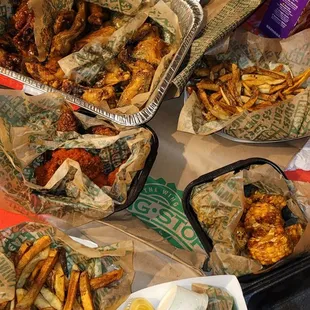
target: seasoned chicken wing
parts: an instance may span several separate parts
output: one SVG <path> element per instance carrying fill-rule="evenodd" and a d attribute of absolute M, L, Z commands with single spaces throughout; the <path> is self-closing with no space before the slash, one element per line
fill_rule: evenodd
<path fill-rule="evenodd" d="M 100 26 L 104 23 L 102 22 L 109 20 L 110 16 L 109 12 L 105 9 L 102 7 L 98 5 L 93 3 L 89 3 L 89 8 L 90 14 L 88 18 L 88 22 L 93 25 Z"/>
<path fill-rule="evenodd" d="M 250 238 L 248 242 L 248 247 L 251 257 L 259 261 L 263 265 L 269 265 L 274 263 L 278 261 L 284 257 L 292 253 L 293 249 L 293 245 L 289 237 L 285 233 L 283 227 L 279 226 L 270 229 L 270 231 L 263 237 L 257 237 L 259 238 L 254 237 Z"/>
<path fill-rule="evenodd" d="M 131 73 L 128 71 L 124 71 L 121 66 L 119 61 L 116 59 L 112 59 L 109 63 L 105 65 L 105 70 L 106 70 L 103 76 L 103 78 L 96 82 L 95 87 L 102 87 L 106 85 L 112 86 L 122 82 L 128 81 L 131 77 Z"/>
<path fill-rule="evenodd" d="M 74 115 L 72 111 L 70 109 L 67 109 L 63 110 L 59 119 L 57 123 L 57 131 L 65 132 L 74 131 L 78 132 L 78 126 L 79 124 L 77 119 Z"/>
<path fill-rule="evenodd" d="M 83 99 L 95 105 L 96 106 L 100 106 L 104 100 L 115 100 L 115 91 L 113 87 L 111 86 L 104 86 L 106 87 L 98 88 L 92 88 L 87 90 L 83 93 L 82 98 Z"/>
<path fill-rule="evenodd" d="M 286 205 L 287 204 L 286 199 L 284 196 L 280 195 L 275 195 L 265 194 L 258 191 L 256 191 L 250 198 L 253 202 L 257 202 L 257 201 L 261 202 L 265 202 L 270 204 L 279 209 L 280 210 L 282 210 Z"/>
<path fill-rule="evenodd" d="M 99 30 L 92 32 L 76 42 L 74 45 L 73 52 L 79 51 L 82 48 L 87 44 L 93 42 L 97 42 L 103 44 L 107 43 L 107 42 L 110 37 L 116 30 L 116 28 L 112 26 L 107 26 L 105 27 L 99 29 Z"/>
<path fill-rule="evenodd" d="M 162 40 L 159 36 L 154 36 L 152 32 L 151 31 L 151 35 L 147 35 L 144 40 L 140 41 L 134 49 L 132 55 L 135 59 L 144 60 L 156 66 L 158 66 L 161 60 L 165 55 L 169 53 L 169 45 Z"/>
<path fill-rule="evenodd" d="M 130 82 L 123 91 L 119 100 L 117 104 L 120 107 L 125 106 L 131 104 L 132 98 L 141 93 L 147 92 L 149 90 L 155 71 L 153 66 L 144 61 L 139 60 L 135 62 L 126 65 L 132 70 L 132 77 Z"/>
<path fill-rule="evenodd" d="M 1 66 L 7 69 L 15 71 L 20 72 L 21 68 L 21 59 L 20 55 L 6 52 L 4 49 L 0 48 L 0 66 Z"/>
<path fill-rule="evenodd" d="M 61 87 L 63 78 L 64 78 L 64 74 L 63 70 L 59 67 L 58 62 L 59 58 L 51 58 L 45 66 L 40 63 L 34 62 L 26 62 L 25 65 L 27 72 L 35 79 L 45 84 L 58 89 Z"/>
<path fill-rule="evenodd" d="M 83 149 L 60 149 L 53 151 L 52 159 L 43 165 L 36 168 L 35 173 L 38 185 L 45 186 L 50 179 L 56 171 L 62 164 L 65 160 L 69 158 L 73 160 L 78 162 L 82 171 L 90 180 L 94 180 L 99 175 L 103 172 L 103 164 L 99 156 L 92 154 Z"/>
<path fill-rule="evenodd" d="M 282 217 L 280 211 L 270 204 L 266 203 L 254 203 L 247 213 L 245 217 L 244 224 L 246 230 L 256 236 L 263 236 L 273 227 L 283 226 L 284 222 Z"/>
<path fill-rule="evenodd" d="M 86 3 L 83 1 L 78 1 L 78 11 L 76 15 L 73 23 L 70 29 L 61 32 L 54 36 L 52 41 L 51 50 L 50 56 L 55 57 L 61 56 L 63 57 L 69 54 L 72 48 L 74 40 L 84 31 L 86 24 Z"/>
<path fill-rule="evenodd" d="M 54 24 L 53 31 L 54 29 L 54 34 L 56 35 L 59 33 L 69 29 L 74 21 L 76 14 L 77 13 L 73 10 L 61 10 L 58 15 Z"/>
<path fill-rule="evenodd" d="M 294 246 L 296 246 L 300 239 L 302 235 L 303 231 L 303 229 L 300 223 L 299 223 L 292 225 L 285 228 L 285 231 L 287 235 L 288 235 L 292 242 Z"/>
<path fill-rule="evenodd" d="M 98 135 L 110 136 L 114 136 L 118 134 L 120 132 L 115 129 L 113 129 L 109 127 L 101 125 L 97 126 L 95 126 L 91 128 L 92 133 Z"/>
<path fill-rule="evenodd" d="M 138 28 L 138 29 L 133 35 L 130 41 L 132 42 L 136 42 L 140 41 L 144 39 L 146 35 L 150 34 L 152 31 L 154 34 L 158 34 L 158 29 L 156 26 L 152 26 L 152 24 L 148 23 L 144 23 L 143 25 Z"/>

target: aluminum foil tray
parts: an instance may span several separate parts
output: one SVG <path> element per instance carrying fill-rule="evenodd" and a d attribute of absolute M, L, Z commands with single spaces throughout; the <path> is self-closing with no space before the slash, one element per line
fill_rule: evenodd
<path fill-rule="evenodd" d="M 203 18 L 203 13 L 202 8 L 197 0 L 171 0 L 171 7 L 178 17 L 183 37 L 182 43 L 166 71 L 163 75 L 157 87 L 153 92 L 147 103 L 143 109 L 137 113 L 129 115 L 123 115 L 110 113 L 83 100 L 55 89 L 18 73 L 0 67 L 0 84 L 10 88 L 21 90 L 30 95 L 36 95 L 49 92 L 57 92 L 63 94 L 67 101 L 77 106 L 85 109 L 114 122 L 126 126 L 135 126 L 143 124 L 149 121 L 155 114 L 164 98 L 169 86 L 184 58 L 201 26 Z"/>

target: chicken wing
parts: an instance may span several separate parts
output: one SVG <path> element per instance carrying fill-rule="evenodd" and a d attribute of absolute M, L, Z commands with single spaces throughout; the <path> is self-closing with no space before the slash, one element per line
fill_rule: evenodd
<path fill-rule="evenodd" d="M 158 33 L 158 29 L 156 26 L 152 26 L 152 24 L 148 23 L 144 23 L 143 25 L 139 27 L 137 31 L 135 32 L 134 33 L 130 41 L 133 42 L 137 42 L 142 40 L 146 37 L 145 36 L 151 33 L 151 31 Z"/>
<path fill-rule="evenodd" d="M 7 69 L 19 72 L 21 71 L 21 59 L 20 55 L 6 52 L 4 49 L 0 48 L 0 66 L 1 66 Z"/>
<path fill-rule="evenodd" d="M 131 104 L 132 98 L 141 93 L 147 92 L 149 90 L 155 71 L 153 66 L 144 61 L 139 60 L 135 62 L 126 65 L 132 70 L 132 77 L 130 83 L 126 87 L 122 93 L 120 98 L 117 104 L 120 107 L 125 106 Z"/>
<path fill-rule="evenodd" d="M 52 159 L 47 162 L 43 165 L 36 168 L 35 173 L 38 185 L 45 186 L 50 179 L 56 171 L 62 164 L 65 160 L 69 158 L 73 160 L 78 162 L 83 173 L 91 180 L 95 179 L 102 173 L 104 169 L 102 161 L 98 155 L 93 155 L 85 150 L 83 149 L 59 149 L 54 151 L 52 155 Z"/>
<path fill-rule="evenodd" d="M 293 225 L 292 225 L 285 228 L 285 231 L 286 233 L 289 237 L 293 244 L 293 246 L 296 246 L 300 239 L 303 233 L 303 229 L 300 223 L 298 223 Z"/>
<path fill-rule="evenodd" d="M 100 106 L 105 99 L 106 101 L 110 100 L 114 101 L 116 96 L 114 88 L 111 86 L 104 86 L 106 87 L 98 88 L 92 88 L 85 91 L 82 96 L 82 99 L 95 105 L 96 106 Z"/>
<path fill-rule="evenodd" d="M 88 18 L 88 22 L 92 25 L 100 26 L 104 23 L 102 22 L 109 20 L 110 16 L 109 12 L 105 9 L 102 7 L 98 5 L 93 3 L 89 3 L 89 8 L 90 14 Z"/>
<path fill-rule="evenodd" d="M 278 226 L 273 228 L 263 237 L 257 237 L 259 238 L 254 237 L 250 238 L 248 242 L 248 247 L 251 257 L 259 261 L 263 265 L 269 265 L 274 263 L 278 261 L 284 257 L 292 253 L 293 249 L 293 245 L 289 237 L 285 233 L 283 227 Z"/>
<path fill-rule="evenodd" d="M 104 27 L 99 29 L 99 30 L 92 32 L 76 42 L 74 45 L 73 52 L 79 51 L 82 48 L 87 44 L 93 42 L 99 42 L 97 43 L 105 44 L 113 33 L 116 31 L 116 28 L 112 26 L 108 26 Z"/>
<path fill-rule="evenodd" d="M 122 82 L 128 81 L 130 79 L 131 75 L 129 71 L 124 71 L 121 66 L 119 61 L 116 59 L 112 59 L 109 63 L 105 65 L 105 70 L 106 70 L 103 76 L 103 78 L 96 82 L 95 87 L 99 88 L 104 86 L 107 85 L 112 86 Z"/>
<path fill-rule="evenodd" d="M 76 83 L 67 79 L 64 79 L 62 83 L 62 85 L 61 90 L 66 93 L 70 94 L 74 96 L 81 97 L 85 91 L 89 89 L 89 87 L 86 87 Z"/>
<path fill-rule="evenodd" d="M 110 136 L 114 136 L 120 133 L 117 130 L 103 125 L 98 125 L 100 126 L 95 126 L 91 128 L 91 132 L 94 134 L 99 135 Z"/>
<path fill-rule="evenodd" d="M 59 58 L 54 58 L 56 59 L 50 59 L 46 65 L 45 66 L 37 62 L 26 62 L 25 65 L 27 71 L 30 75 L 32 77 L 36 80 L 37 80 L 45 84 L 58 89 L 61 87 L 63 78 L 64 78 L 64 73 L 60 67 L 59 68 L 58 62 Z"/>
<path fill-rule="evenodd" d="M 266 203 L 254 203 L 247 213 L 245 217 L 244 224 L 246 230 L 256 236 L 263 236 L 268 233 L 269 230 L 273 227 L 283 226 L 284 222 L 282 217 L 280 211 L 270 204 Z"/>
<path fill-rule="evenodd" d="M 53 29 L 54 30 L 54 34 L 57 35 L 59 33 L 69 29 L 74 21 L 76 14 L 77 13 L 73 10 L 61 10 L 58 15 L 55 22 Z"/>
<path fill-rule="evenodd" d="M 57 127 L 57 131 L 65 132 L 74 131 L 78 132 L 78 128 L 79 124 L 77 119 L 71 110 L 67 108 L 63 110 L 59 119 L 58 118 Z"/>
<path fill-rule="evenodd" d="M 86 24 L 86 3 L 83 1 L 78 1 L 78 11 L 76 15 L 73 23 L 70 29 L 61 32 L 54 36 L 52 42 L 50 55 L 53 57 L 61 56 L 63 57 L 69 54 L 72 48 L 74 40 L 84 31 Z"/>
<path fill-rule="evenodd" d="M 144 60 L 156 66 L 158 66 L 161 60 L 169 51 L 169 45 L 162 40 L 161 40 L 159 36 L 154 36 L 154 35 L 151 31 L 151 35 L 147 35 L 144 40 L 140 41 L 134 49 L 132 56 L 133 58 L 141 60 Z"/>

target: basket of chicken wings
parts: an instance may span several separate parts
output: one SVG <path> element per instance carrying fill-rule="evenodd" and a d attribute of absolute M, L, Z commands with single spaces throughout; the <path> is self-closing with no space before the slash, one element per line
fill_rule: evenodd
<path fill-rule="evenodd" d="M 0 186 L 3 192 L 25 208 L 16 212 L 30 212 L 38 214 L 48 214 L 76 223 L 79 218 L 99 219 L 130 206 L 134 201 L 143 187 L 157 154 L 158 141 L 155 133 L 149 127 L 122 127 L 92 116 L 73 111 L 61 95 L 54 93 L 35 96 L 27 96 L 20 91 L 0 90 L 0 125 L 2 134 L 0 140 L 0 169 L 3 176 Z"/>
<path fill-rule="evenodd" d="M 112 1 L 54 1 L 23 0 L 19 1 L 4 1 L 4 13 L 0 20 L 0 83 L 15 89 L 22 89 L 32 95 L 44 92 L 59 91 L 65 96 L 66 100 L 79 106 L 123 125 L 136 125 L 144 123 L 154 115 L 178 67 L 181 63 L 202 21 L 202 8 L 193 0 L 174 0 L 170 2 L 159 1 L 143 2 L 139 0 L 118 2 Z"/>

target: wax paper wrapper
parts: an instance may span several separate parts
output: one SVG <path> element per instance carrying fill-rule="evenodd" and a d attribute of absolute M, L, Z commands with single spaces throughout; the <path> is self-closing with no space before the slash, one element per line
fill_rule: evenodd
<path fill-rule="evenodd" d="M 200 185 L 194 188 L 191 197 L 191 205 L 201 220 L 203 218 L 208 220 L 208 226 L 201 224 L 205 232 L 211 239 L 213 243 L 213 249 L 210 253 L 210 258 L 208 264 L 214 274 L 233 274 L 237 276 L 253 273 L 265 272 L 279 265 L 300 253 L 310 250 L 310 227 L 308 224 L 309 219 L 305 215 L 310 207 L 310 205 L 304 203 L 304 195 L 297 191 L 293 183 L 284 179 L 275 169 L 268 165 L 261 166 L 253 166 L 248 170 L 243 170 L 235 174 L 229 173 L 214 180 L 213 182 Z M 298 222 L 305 228 L 302 236 L 291 255 L 283 259 L 267 268 L 262 266 L 259 262 L 240 252 L 237 248 L 235 238 L 233 233 L 239 222 L 243 213 L 245 201 L 244 198 L 246 186 L 250 184 L 256 187 L 261 192 L 269 194 L 279 194 L 284 196 L 287 200 L 288 211 L 290 215 L 288 220 L 284 222 L 289 226 Z"/>
<path fill-rule="evenodd" d="M 144 128 L 133 128 L 125 129 L 118 127 L 120 131 L 118 135 L 110 137 L 72 132 L 57 132 L 57 122 L 63 110 L 65 103 L 62 96 L 55 93 L 29 97 L 18 91 L 1 90 L 0 95 L 0 122 L 1 134 L 0 139 L 1 157 L 0 170 L 5 176 L 1 185 L 3 191 L 14 197 L 15 201 L 34 213 L 49 214 L 59 217 L 73 220 L 79 214 L 91 218 L 102 218 L 112 213 L 115 205 L 124 203 L 127 198 L 127 192 L 133 179 L 138 171 L 143 169 L 145 161 L 149 154 L 152 135 L 150 131 Z M 100 188 L 88 179 L 81 171 L 79 164 L 71 159 L 67 159 L 54 174 L 50 180 L 44 187 L 37 185 L 34 175 L 34 169 L 44 162 L 44 152 L 59 148 L 83 148 L 95 154 L 99 155 L 104 165 L 105 174 L 112 172 L 115 168 L 120 167 L 113 186 L 104 186 Z M 84 128 L 106 123 L 102 120 L 75 113 Z"/>
<path fill-rule="evenodd" d="M 85 46 L 79 51 L 69 55 L 59 61 L 59 65 L 68 77 L 78 83 L 83 82 L 90 82 L 94 81 L 98 74 L 110 60 L 116 57 L 122 49 L 130 40 L 134 32 L 149 18 L 156 22 L 160 27 L 163 33 L 164 41 L 170 45 L 170 51 L 167 55 L 163 57 L 158 66 L 153 77 L 152 83 L 148 92 L 138 94 L 131 100 L 131 104 L 123 107 L 119 107 L 114 109 L 110 109 L 108 104 L 104 99 L 99 106 L 113 113 L 129 114 L 136 113 L 148 100 L 155 89 L 173 56 L 179 47 L 181 40 L 181 32 L 176 14 L 170 9 L 169 2 L 166 3 L 160 0 L 153 6 L 149 3 L 145 5 L 119 29 L 112 34 L 108 41 L 103 44 L 99 42 L 90 43 Z"/>
<path fill-rule="evenodd" d="M 66 252 L 68 272 L 70 273 L 71 269 L 74 264 L 78 265 L 80 270 L 87 270 L 91 277 L 97 277 L 105 273 L 121 267 L 124 271 L 124 275 L 118 283 L 113 284 L 107 287 L 96 290 L 93 294 L 94 298 L 94 305 L 96 309 L 116 309 L 126 298 L 130 293 L 130 288 L 134 277 L 133 264 L 133 243 L 129 241 L 120 242 L 109 246 L 94 248 L 89 248 L 75 241 L 60 231 L 50 226 L 30 222 L 11 227 L 4 230 L 0 231 L 0 276 L 1 286 L 0 303 L 5 301 L 12 300 L 15 295 L 15 289 L 16 279 L 14 266 L 10 258 L 13 253 L 18 250 L 22 243 L 28 240 L 33 241 L 45 235 L 52 237 L 52 246 L 65 248 Z"/>
<path fill-rule="evenodd" d="M 178 125 L 178 130 L 201 135 L 208 135 L 222 129 L 231 136 L 241 139 L 254 141 L 257 140 L 261 141 L 302 138 L 310 135 L 310 79 L 302 85 L 307 88 L 304 92 L 297 95 L 293 98 L 263 109 L 251 112 L 246 111 L 227 120 L 219 120 L 207 122 L 202 114 L 203 108 L 195 92 L 186 101 L 180 115 Z M 219 61 L 228 61 L 236 63 L 242 68 L 254 65 L 271 69 L 278 63 L 285 64 L 292 72 L 295 76 L 309 68 L 310 64 L 308 46 L 310 42 L 310 29 L 301 32 L 287 39 L 274 39 L 264 38 L 240 29 L 238 29 L 228 40 L 224 40 L 218 47 L 209 53 Z"/>
<path fill-rule="evenodd" d="M 179 95 L 183 90 L 194 70 L 199 65 L 199 61 L 207 50 L 208 50 L 233 30 L 265 0 L 224 0 L 220 1 L 216 0 L 212 0 L 207 2 L 206 6 L 204 7 L 205 25 L 201 33 L 193 43 L 190 51 L 189 60 L 181 72 L 177 75 L 173 81 L 173 84 L 177 87 Z"/>
<path fill-rule="evenodd" d="M 207 309 L 210 310 L 229 310 L 233 309 L 234 303 L 234 299 L 224 288 L 214 287 L 209 285 L 196 283 L 197 284 L 193 283 L 192 286 L 192 291 L 202 294 L 207 294 L 209 298 L 208 306 Z"/>

